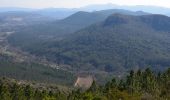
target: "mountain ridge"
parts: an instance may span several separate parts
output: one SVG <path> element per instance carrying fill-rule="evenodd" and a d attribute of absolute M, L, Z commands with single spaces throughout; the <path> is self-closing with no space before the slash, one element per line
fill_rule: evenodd
<path fill-rule="evenodd" d="M 166 69 L 170 64 L 167 62 L 170 60 L 169 49 L 169 34 L 166 34 L 166 30 L 159 31 L 152 26 L 148 27 L 148 23 L 143 20 L 143 17 L 152 18 L 152 16 L 160 18 L 161 17 L 158 15 L 134 16 L 122 15 L 118 14 L 114 14 L 109 17 L 103 22 L 99 24 L 95 24 L 70 35 L 70 36 L 58 42 L 54 42 L 49 44 L 46 50 L 56 56 L 50 57 L 54 60 L 57 57 L 56 61 L 63 62 L 65 64 L 69 64 L 73 66 L 82 67 L 79 69 L 90 70 L 95 68 L 109 72 L 116 71 L 138 68 L 143 68 L 143 66 L 152 66 L 153 69 Z M 165 21 L 161 23 L 167 23 L 166 19 Z M 48 55 L 45 51 L 43 54 Z M 170 17 L 166 17 L 169 21 Z M 145 57 L 146 54 L 149 57 Z M 158 19 L 153 19 L 156 21 Z M 104 23 L 109 23 L 107 25 Z M 114 19 L 112 20 L 109 19 Z"/>

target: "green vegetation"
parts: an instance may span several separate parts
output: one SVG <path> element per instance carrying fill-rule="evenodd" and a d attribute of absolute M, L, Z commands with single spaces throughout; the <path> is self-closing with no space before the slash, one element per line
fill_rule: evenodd
<path fill-rule="evenodd" d="M 47 89 L 45 89 L 33 88 L 32 86 L 28 85 L 21 85 L 16 82 L 12 82 L 8 81 L 10 80 L 6 81 L 7 79 L 4 78 L 0 80 L 0 99 L 3 100 L 65 100 L 66 96 L 66 94 L 63 94 L 65 93 L 58 91 L 60 90 L 55 90 L 55 92 L 51 90 Z"/>
<path fill-rule="evenodd" d="M 27 48 L 34 45 L 38 45 L 40 43 L 47 41 L 51 41 L 51 39 L 56 40 L 63 38 L 63 35 L 65 38 L 65 35 L 72 33 L 96 23 L 98 23 L 104 20 L 110 15 L 114 13 L 119 13 L 127 15 L 145 15 L 148 13 L 140 12 L 142 13 L 137 12 L 133 12 L 125 10 L 117 9 L 109 9 L 111 10 L 96 11 L 89 13 L 91 12 L 86 12 L 80 11 L 64 19 L 57 21 L 43 23 L 26 26 L 22 27 L 22 31 L 21 28 L 18 28 L 15 33 L 10 36 L 9 39 L 8 39 L 11 44 L 22 47 L 24 49 L 29 49 Z"/>
<path fill-rule="evenodd" d="M 169 100 L 170 98 L 170 93 L 169 89 L 170 83 L 170 69 L 169 69 L 164 73 L 156 75 L 149 69 L 144 70 L 143 72 L 139 70 L 137 72 L 131 71 L 127 77 L 123 80 L 117 80 L 113 78 L 112 81 L 108 82 L 105 86 L 99 86 L 94 82 L 91 87 L 91 88 L 84 92 L 77 91 L 73 92 L 70 95 L 69 100 L 120 100 L 118 99 L 125 100 Z M 74 98 L 75 99 L 70 99 L 70 98 Z"/>
<path fill-rule="evenodd" d="M 64 85 L 72 85 L 74 81 L 75 77 L 72 72 L 65 71 L 61 69 L 55 69 L 48 66 L 45 66 L 40 64 L 28 62 L 19 63 L 17 62 L 13 62 L 12 58 L 9 57 L 4 55 L 5 56 L 0 55 L 0 76 L 3 76 L 17 79 L 21 80 L 25 80 L 38 82 L 51 83 L 56 83 Z"/>
<path fill-rule="evenodd" d="M 50 22 L 55 19 L 49 19 L 38 14 L 18 12 L 1 13 L 0 18 L 0 32 L 7 35 L 5 38 L 2 34 L 1 41 L 1 47 L 5 46 L 0 53 L 0 76 L 4 78 L 0 78 L 0 100 L 169 100 L 170 98 L 170 27 L 170 17 L 159 15 L 149 15 L 143 12 L 132 12 L 118 9 L 116 10 L 107 10 L 92 12 L 78 12 L 64 19 Z M 88 90 L 78 89 L 70 89 L 62 90 L 58 89 L 58 85 L 71 87 L 75 79 L 75 75 L 92 75 L 96 80 Z M 23 60 L 26 55 L 16 55 L 8 51 L 16 49 L 18 46 L 17 50 L 24 50 L 38 59 L 43 59 L 39 62 L 28 57 L 27 61 Z M 59 65 L 59 68 L 52 68 L 48 66 L 49 64 Z M 116 76 L 109 82 L 107 82 L 113 75 Z M 127 73 L 130 69 L 134 69 L 134 71 Z M 12 78 L 16 79 L 21 81 L 12 80 Z M 101 85 L 101 83 L 106 83 L 105 85 Z M 120 14 L 112 14 L 114 13 L 122 13 Z M 6 41 L 6 37 L 8 37 L 8 41 Z M 19 19 L 14 17 L 21 17 Z M 52 83 L 55 86 L 51 86 Z"/>
<path fill-rule="evenodd" d="M 106 19 L 106 20 L 100 23 L 90 26 L 75 33 L 67 36 L 61 40 L 53 40 L 53 39 L 41 42 L 41 41 L 34 43 L 27 41 L 25 38 L 23 43 L 22 40 L 22 36 L 18 36 L 17 34 L 13 34 L 17 36 L 15 37 L 11 36 L 10 40 L 9 40 L 11 44 L 16 45 L 29 52 L 38 56 L 45 56 L 48 60 L 56 62 L 59 64 L 66 64 L 72 66 L 72 70 L 73 69 L 85 71 L 96 71 L 98 70 L 108 72 L 125 72 L 132 69 L 144 69 L 144 66 L 151 66 L 153 70 L 158 71 L 156 70 L 162 71 L 166 69 L 170 64 L 170 44 L 169 46 L 170 41 L 169 32 L 170 23 L 170 18 L 162 15 L 154 15 L 136 16 L 122 15 L 118 14 L 114 14 Z M 29 40 L 34 40 L 34 37 Z"/>
<path fill-rule="evenodd" d="M 71 92 L 66 92 L 58 90 L 43 89 L 35 88 L 29 85 L 25 85 L 17 84 L 17 82 L 11 82 L 8 80 L 7 82 L 5 78 L 0 79 L 0 99 L 7 100 L 58 100 L 120 100 L 118 99 L 125 100 L 169 100 L 170 98 L 170 69 L 167 70 L 163 73 L 155 74 L 149 69 L 144 70 L 146 71 L 142 71 L 138 70 L 137 72 L 131 71 L 124 80 L 117 80 L 114 78 L 103 86 L 100 86 L 94 81 L 92 85 L 88 90 L 84 90 L 78 89 L 79 90 L 74 90 Z"/>

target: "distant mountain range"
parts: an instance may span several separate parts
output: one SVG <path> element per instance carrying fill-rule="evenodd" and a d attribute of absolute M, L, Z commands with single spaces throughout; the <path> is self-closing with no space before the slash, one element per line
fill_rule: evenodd
<path fill-rule="evenodd" d="M 61 19 L 65 18 L 78 11 L 80 11 L 76 9 L 72 9 L 60 8 L 53 8 L 39 9 L 24 8 L 10 7 L 1 7 L 0 9 L 0 13 L 9 12 L 27 12 L 37 14 L 39 14 L 44 16 L 53 18 L 57 19 Z"/>
<path fill-rule="evenodd" d="M 37 13 L 39 13 L 43 15 L 54 17 L 60 19 L 65 18 L 78 11 L 97 11 L 109 9 L 122 9 L 132 11 L 140 11 L 156 14 L 161 14 L 168 15 L 169 17 L 170 13 L 170 8 L 161 7 L 157 6 L 147 6 L 143 5 L 129 6 L 123 5 L 107 4 L 100 4 L 102 5 L 97 4 L 95 5 L 90 5 L 83 7 L 70 9 L 68 8 L 52 8 L 36 9 L 25 8 L 9 7 L 2 7 L 0 8 L 0 12 L 15 11 L 32 11 L 30 12 L 35 11 Z"/>
<path fill-rule="evenodd" d="M 104 5 L 102 4 L 100 5 L 91 5 L 84 7 L 80 8 L 83 10 L 90 11 L 95 11 L 109 9 L 123 9 L 131 11 L 140 11 L 156 14 L 161 14 L 168 15 L 169 17 L 170 13 L 170 8 L 161 7 L 157 6 L 148 6 L 142 5 L 130 6 L 122 5 L 108 4 L 104 4 Z"/>
<path fill-rule="evenodd" d="M 27 8 L 13 7 L 0 7 L 0 12 L 4 12 L 15 11 L 34 11 L 38 9 L 35 9 Z"/>

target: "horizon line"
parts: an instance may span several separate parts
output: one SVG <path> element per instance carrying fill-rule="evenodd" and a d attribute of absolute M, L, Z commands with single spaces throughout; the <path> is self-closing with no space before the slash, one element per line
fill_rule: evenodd
<path fill-rule="evenodd" d="M 16 8 L 29 9 L 38 9 L 36 10 L 43 9 L 77 9 L 84 8 L 90 6 L 96 6 L 109 5 L 113 5 L 113 7 L 116 6 L 123 6 L 121 7 L 125 6 L 129 7 L 142 6 L 149 6 L 147 7 L 151 6 L 149 7 L 155 7 L 166 8 L 170 9 L 170 7 L 161 6 L 155 5 L 123 5 L 110 3 L 107 3 L 103 4 L 92 4 L 79 7 L 38 7 L 40 8 L 33 7 L 29 7 L 15 6 L 0 6 L 0 8 Z"/>

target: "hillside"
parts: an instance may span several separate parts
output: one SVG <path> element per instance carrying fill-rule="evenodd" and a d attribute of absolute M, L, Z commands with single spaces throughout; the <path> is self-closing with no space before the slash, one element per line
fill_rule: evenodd
<path fill-rule="evenodd" d="M 0 76 L 13 78 L 19 80 L 25 80 L 33 82 L 51 83 L 57 83 L 59 85 L 63 85 L 72 86 L 72 85 L 74 81 L 75 77 L 72 73 L 61 69 L 53 68 L 49 66 L 33 62 L 15 62 L 13 57 L 5 55 L 0 54 L 0 72 Z"/>
<path fill-rule="evenodd" d="M 36 41 L 30 41 L 33 42 L 37 42 L 39 39 L 41 42 L 41 39 L 47 39 L 52 38 L 57 39 L 68 34 L 73 33 L 90 25 L 100 22 L 104 20 L 110 15 L 114 13 L 118 13 L 130 15 L 144 15 L 149 13 L 139 12 L 134 12 L 118 9 L 109 9 L 111 10 L 106 10 L 90 12 L 78 11 L 80 12 L 75 13 L 68 17 L 64 19 L 56 21 L 51 22 L 43 23 L 36 25 L 30 25 L 32 26 L 22 28 L 22 30 L 20 30 L 20 29 L 15 32 L 17 34 L 12 35 L 11 37 L 17 41 L 15 42 L 23 42 L 24 39 L 24 42 L 29 42 L 30 38 L 36 38 L 33 40 L 38 40 Z M 22 39 L 20 38 L 21 36 L 22 38 Z"/>
<path fill-rule="evenodd" d="M 134 16 L 117 14 L 113 14 L 104 21 L 93 25 L 83 29 L 66 37 L 60 41 L 49 41 L 45 43 L 36 45 L 31 45 L 28 49 L 27 47 L 24 49 L 34 54 L 40 56 L 46 56 L 49 60 L 57 62 L 60 64 L 66 64 L 71 65 L 73 69 L 93 71 L 95 72 L 97 70 L 108 72 L 123 72 L 127 71 L 131 69 L 142 69 L 146 67 L 150 67 L 154 69 L 159 71 L 164 70 L 170 66 L 170 49 L 169 51 L 170 45 L 170 31 L 168 27 L 170 27 L 170 18 L 162 15 L 152 15 Z"/>

